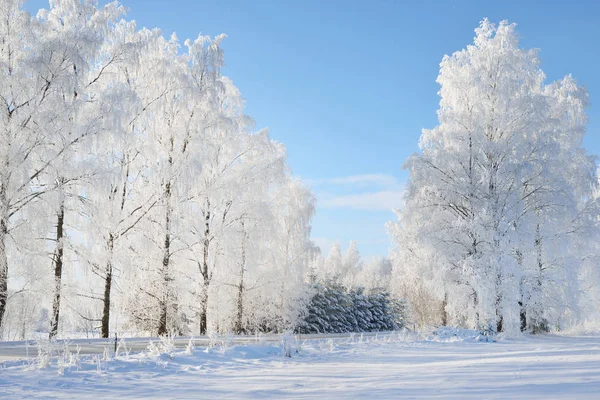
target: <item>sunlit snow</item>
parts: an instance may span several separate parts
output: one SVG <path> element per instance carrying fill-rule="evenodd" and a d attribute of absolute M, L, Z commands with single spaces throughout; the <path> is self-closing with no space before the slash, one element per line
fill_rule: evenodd
<path fill-rule="evenodd" d="M 437 336 L 417 337 L 409 333 L 383 334 L 377 337 L 354 336 L 349 338 L 296 341 L 284 345 L 280 342 L 259 343 L 242 346 L 218 345 L 209 349 L 197 347 L 192 351 L 159 352 L 112 356 L 105 362 L 102 355 L 86 356 L 61 371 L 55 359 L 48 368 L 37 369 L 34 362 L 13 361 L 0 364 L 0 398 L 56 397 L 61 398 L 252 398 L 437 398 L 594 398 L 600 391 L 600 337 L 525 336 L 517 339 L 501 338 L 495 342 L 482 340 L 476 333 L 459 331 L 457 336 L 447 332 Z M 291 350 L 291 358 L 284 355 L 285 348 Z"/>

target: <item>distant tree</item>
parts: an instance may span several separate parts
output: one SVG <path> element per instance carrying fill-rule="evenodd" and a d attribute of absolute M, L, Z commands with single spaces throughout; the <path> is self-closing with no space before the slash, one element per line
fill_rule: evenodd
<path fill-rule="evenodd" d="M 333 285 L 318 285 L 313 286 L 314 294 L 310 302 L 306 313 L 303 319 L 299 320 L 295 330 L 300 333 L 332 333 L 388 331 L 404 328 L 405 312 L 403 302 L 395 299 L 386 292 L 382 292 L 366 294 L 362 288 L 358 288 L 348 291 L 343 288 Z"/>
<path fill-rule="evenodd" d="M 340 244 L 336 241 L 331 247 L 327 256 L 324 261 L 322 268 L 320 269 L 321 281 L 326 282 L 339 283 L 343 275 L 342 253 Z"/>

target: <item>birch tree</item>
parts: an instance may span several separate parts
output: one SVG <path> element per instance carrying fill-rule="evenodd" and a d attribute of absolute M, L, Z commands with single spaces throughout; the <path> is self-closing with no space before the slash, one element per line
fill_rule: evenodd
<path fill-rule="evenodd" d="M 95 175 L 85 187 L 86 197 L 90 203 L 86 208 L 87 221 L 82 221 L 86 231 L 87 245 L 80 255 L 91 267 L 91 271 L 103 281 L 99 293 L 83 294 L 102 303 L 100 316 L 85 317 L 100 323 L 102 337 L 108 337 L 110 325 L 115 276 L 133 262 L 127 248 L 131 245 L 129 238 L 158 202 L 158 196 L 145 188 L 149 172 L 147 167 L 148 161 L 143 151 L 145 128 L 142 117 L 149 112 L 148 108 L 153 99 L 142 102 L 138 94 L 143 92 L 145 80 L 137 76 L 140 72 L 139 59 L 157 34 L 146 31 L 137 31 L 135 22 L 121 21 L 110 30 L 90 74 L 95 102 L 104 104 L 106 120 L 103 127 L 107 132 L 93 147 L 93 157 L 86 161 L 97 166 Z M 100 241 L 104 246 L 95 246 Z"/>
<path fill-rule="evenodd" d="M 120 13 L 119 7 L 113 3 L 98 11 L 91 3 L 60 1 L 53 2 L 50 11 L 40 11 L 39 18 L 33 18 L 20 8 L 21 1 L 6 1 L 0 5 L 2 37 L 2 101 L 5 105 L 2 124 L 4 131 L 1 148 L 3 164 L 0 180 L 0 325 L 6 308 L 9 272 L 7 257 L 7 241 L 10 236 L 16 246 L 24 246 L 21 235 L 25 233 L 28 224 L 23 219 L 25 210 L 44 195 L 60 186 L 49 185 L 41 179 L 62 159 L 68 157 L 65 152 L 83 140 L 91 132 L 83 128 L 69 135 L 62 129 L 74 115 L 77 107 L 86 101 L 83 91 L 85 84 L 83 80 L 89 61 L 102 39 L 102 29 L 110 19 Z M 61 233 L 57 230 L 57 244 L 56 261 L 61 250 Z"/>
<path fill-rule="evenodd" d="M 220 90 L 218 80 L 223 54 L 218 45 L 223 36 L 213 39 L 201 36 L 194 41 L 186 41 L 188 52 L 182 55 L 178 54 L 179 43 L 175 35 L 168 41 L 148 31 L 147 36 L 154 36 L 144 55 L 140 59 L 141 69 L 137 79 L 142 104 L 150 111 L 139 116 L 139 123 L 144 126 L 144 135 L 147 144 L 144 149 L 146 159 L 150 161 L 150 190 L 160 193 L 158 201 L 151 214 L 152 231 L 162 231 L 162 238 L 147 235 L 146 239 L 160 250 L 158 268 L 151 267 L 156 273 L 155 291 L 139 289 L 157 303 L 157 314 L 154 318 L 157 334 L 162 335 L 167 333 L 170 306 L 176 306 L 173 263 L 175 254 L 181 254 L 181 260 L 186 259 L 183 255 L 190 245 L 181 239 L 188 223 L 185 219 L 186 204 L 191 198 L 191 188 L 202 169 L 201 148 L 203 144 L 201 135 L 204 130 L 219 118 L 216 112 L 216 92 Z"/>
<path fill-rule="evenodd" d="M 420 285 L 439 305 L 442 322 L 452 321 L 495 331 L 514 331 L 520 328 L 524 308 L 542 309 L 534 288 L 549 284 L 553 279 L 541 278 L 531 287 L 532 275 L 540 277 L 547 266 L 544 260 L 551 254 L 541 246 L 551 237 L 559 237 L 567 221 L 574 221 L 586 206 L 581 199 L 590 198 L 589 191 L 594 185 L 591 173 L 593 164 L 580 148 L 585 120 L 585 93 L 569 78 L 551 85 L 544 85 L 545 76 L 539 67 L 537 52 L 520 49 L 514 25 L 502 21 L 497 27 L 485 19 L 476 30 L 475 44 L 442 59 L 438 80 L 440 91 L 439 125 L 431 130 L 424 130 L 420 141 L 421 153 L 410 158 L 406 165 L 411 175 L 406 196 L 406 204 L 399 214 L 399 224 L 390 228 L 398 248 L 394 255 L 395 265 L 410 282 L 425 281 Z M 576 266 L 565 260 L 579 257 L 561 240 L 552 245 L 563 258 L 551 267 L 558 276 L 570 275 L 569 282 L 577 286 Z M 545 296 L 557 298 L 558 291 L 548 288 Z M 573 304 L 573 296 L 562 296 L 563 300 Z"/>

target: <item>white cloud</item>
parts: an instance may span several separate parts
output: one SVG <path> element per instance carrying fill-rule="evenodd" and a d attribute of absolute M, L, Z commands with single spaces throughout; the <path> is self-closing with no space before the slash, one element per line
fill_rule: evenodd
<path fill-rule="evenodd" d="M 355 185 L 369 185 L 385 187 L 390 187 L 398 185 L 397 179 L 393 176 L 385 174 L 365 174 L 361 175 L 355 175 L 346 177 L 334 178 L 329 180 L 329 183 L 340 185 L 348 184 Z"/>
<path fill-rule="evenodd" d="M 327 197 L 318 202 L 318 205 L 325 208 L 346 208 L 372 211 L 391 210 L 397 208 L 402 208 L 404 191 L 378 191 L 376 192 L 370 192 L 344 195 Z"/>
<path fill-rule="evenodd" d="M 318 200 L 317 206 L 320 208 L 335 209 L 349 209 L 367 211 L 390 211 L 394 209 L 401 208 L 403 204 L 404 185 L 400 183 L 396 177 L 388 174 L 361 174 L 348 176 L 314 180 L 310 181 L 316 193 Z"/>
<path fill-rule="evenodd" d="M 358 187 L 367 187 L 372 186 L 384 188 L 390 188 L 399 187 L 400 185 L 396 177 L 388 174 L 361 174 L 359 175 L 354 175 L 343 177 L 338 177 L 326 179 L 310 180 L 308 182 L 315 186 L 331 185 L 340 186 L 346 186 L 350 185 Z"/>

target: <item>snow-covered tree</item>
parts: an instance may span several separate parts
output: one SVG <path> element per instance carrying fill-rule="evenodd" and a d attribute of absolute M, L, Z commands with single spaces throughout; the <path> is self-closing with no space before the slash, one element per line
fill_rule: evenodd
<path fill-rule="evenodd" d="M 333 333 L 356 332 L 387 331 L 399 329 L 404 326 L 404 307 L 403 302 L 396 300 L 387 293 L 375 293 L 367 294 L 360 288 L 348 292 L 339 287 L 331 286 L 315 285 L 314 290 L 315 292 L 308 307 L 307 313 L 297 326 L 296 331 L 300 333 Z"/>
<path fill-rule="evenodd" d="M 174 34 L 168 41 L 158 32 L 143 30 L 147 43 L 144 50 L 140 55 L 139 64 L 134 77 L 142 109 L 133 123 L 138 124 L 145 140 L 142 152 L 148 162 L 148 190 L 158 193 L 158 200 L 148 219 L 147 229 L 144 235 L 149 254 L 154 254 L 144 260 L 144 268 L 151 277 L 152 291 L 138 286 L 139 291 L 154 307 L 154 311 L 140 314 L 136 306 L 136 317 L 154 325 L 158 335 L 166 334 L 177 319 L 178 312 L 177 269 L 185 266 L 184 255 L 189 246 L 183 239 L 186 226 L 185 214 L 196 177 L 202 170 L 202 132 L 218 121 L 217 103 L 218 79 L 222 62 L 222 52 L 219 47 L 220 36 L 214 39 L 202 36 L 193 41 L 186 41 L 187 53 L 179 54 L 179 42 Z"/>
<path fill-rule="evenodd" d="M 305 311 L 312 290 L 304 281 L 316 248 L 309 239 L 314 200 L 309 190 L 293 176 L 286 164 L 285 146 L 271 139 L 265 130 L 256 131 L 252 119 L 244 113 L 244 100 L 232 81 L 220 73 L 223 64 L 222 35 L 213 38 L 201 36 L 182 47 L 175 35 L 167 40 L 159 30 L 138 29 L 133 21 L 114 22 L 124 11 L 116 2 L 99 8 L 94 0 L 55 0 L 35 18 L 22 10 L 20 0 L 0 4 L 0 62 L 4 67 L 0 76 L 0 112 L 2 116 L 0 187 L 0 328 L 11 337 L 24 337 L 39 326 L 40 318 L 49 317 L 51 337 L 73 328 L 87 334 L 99 329 L 103 338 L 124 327 L 155 334 L 197 332 L 234 330 L 240 332 L 292 329 Z"/>
<path fill-rule="evenodd" d="M 0 5 L 2 42 L 0 52 L 2 57 L 1 96 L 5 105 L 2 120 L 3 131 L 1 148 L 3 165 L 0 180 L 0 325 L 6 307 L 9 271 L 7 244 L 25 251 L 30 242 L 25 239 L 32 224 L 27 223 L 29 213 L 39 209 L 34 207 L 49 193 L 58 194 L 56 198 L 60 203 L 64 197 L 60 193 L 69 179 L 61 173 L 62 168 L 72 157 L 72 149 L 98 131 L 93 126 L 99 116 L 93 113 L 84 115 L 81 110 L 89 104 L 86 92 L 89 83 L 86 79 L 94 56 L 102 42 L 104 34 L 112 19 L 123 11 L 114 2 L 99 10 L 91 2 L 53 1 L 49 10 L 41 10 L 37 18 L 32 17 L 20 8 L 22 2 L 10 0 Z M 61 260 L 64 249 L 61 216 L 63 207 L 56 203 L 55 208 L 58 224 L 55 237 L 55 247 L 53 259 L 56 282 L 53 326 L 58 323 Z M 53 175 L 59 179 L 53 181 L 46 179 Z M 13 239 L 11 244 L 6 242 L 9 235 Z M 36 242 L 39 247 L 45 247 L 44 243 Z"/>
<path fill-rule="evenodd" d="M 326 258 L 323 261 L 322 267 L 319 270 L 320 280 L 323 282 L 333 282 L 338 283 L 342 277 L 342 271 L 343 267 L 342 260 L 343 256 L 342 255 L 341 246 L 339 242 L 335 242 L 330 248 Z"/>
<path fill-rule="evenodd" d="M 301 318 L 310 299 L 311 291 L 305 280 L 310 259 L 315 250 L 309 238 L 310 230 L 310 220 L 314 211 L 313 196 L 299 180 L 286 173 L 282 182 L 276 189 L 262 194 L 263 198 L 268 200 L 259 214 L 261 223 L 255 228 L 252 237 L 259 239 L 250 243 L 256 258 L 251 259 L 252 273 L 246 281 L 251 289 L 246 292 L 249 305 L 246 324 L 250 331 L 266 330 L 279 332 L 293 329 Z"/>
<path fill-rule="evenodd" d="M 80 229 L 84 233 L 85 241 L 77 250 L 82 263 L 91 267 L 91 272 L 102 280 L 101 286 L 81 295 L 102 303 L 101 311 L 84 318 L 101 323 L 101 335 L 108 338 L 116 276 L 123 276 L 123 270 L 132 264 L 129 238 L 158 201 L 158 196 L 144 188 L 148 177 L 148 162 L 144 153 L 144 128 L 139 121 L 141 115 L 149 111 L 138 96 L 143 90 L 137 85 L 144 82 L 135 78 L 138 73 L 137 63 L 148 42 L 148 31 L 137 32 L 135 23 L 121 21 L 109 31 L 91 72 L 95 102 L 104 104 L 104 128 L 106 132 L 94 145 L 86 162 L 95 165 L 95 175 L 84 188 L 86 202 L 85 217 L 79 221 Z"/>
<path fill-rule="evenodd" d="M 272 256 L 272 262 L 277 266 L 279 289 L 273 292 L 278 294 L 279 299 L 274 299 L 280 304 L 279 314 L 281 330 L 290 330 L 296 325 L 305 308 L 308 296 L 305 281 L 308 273 L 309 265 L 316 252 L 315 246 L 310 239 L 311 219 L 315 211 L 315 200 L 313 195 L 300 180 L 290 176 L 275 195 L 274 213 L 276 221 L 276 232 L 275 237 L 279 239 L 274 241 Z"/>
<path fill-rule="evenodd" d="M 393 257 L 400 292 L 411 298 L 411 307 L 439 323 L 452 322 L 477 327 L 493 326 L 494 330 L 515 332 L 524 317 L 532 331 L 542 320 L 556 324 L 577 304 L 578 270 L 584 257 L 574 244 L 590 226 L 588 215 L 595 206 L 589 203 L 594 185 L 594 163 L 580 148 L 586 120 L 584 109 L 588 95 L 568 77 L 550 85 L 544 84 L 545 76 L 539 67 L 537 51 L 520 49 L 514 25 L 502 21 L 497 27 L 485 19 L 477 29 L 474 44 L 443 59 L 438 80 L 441 98 L 438 113 L 439 125 L 431 130 L 424 130 L 420 141 L 421 153 L 410 158 L 406 165 L 410 173 L 405 206 L 398 214 L 399 222 L 389 228 L 396 247 Z M 428 310 L 440 310 L 434 318 Z"/>
<path fill-rule="evenodd" d="M 388 291 L 390 288 L 390 281 L 392 277 L 392 265 L 390 259 L 383 257 L 379 257 L 367 262 L 364 267 L 360 269 L 356 276 L 355 280 L 368 291 Z"/>

